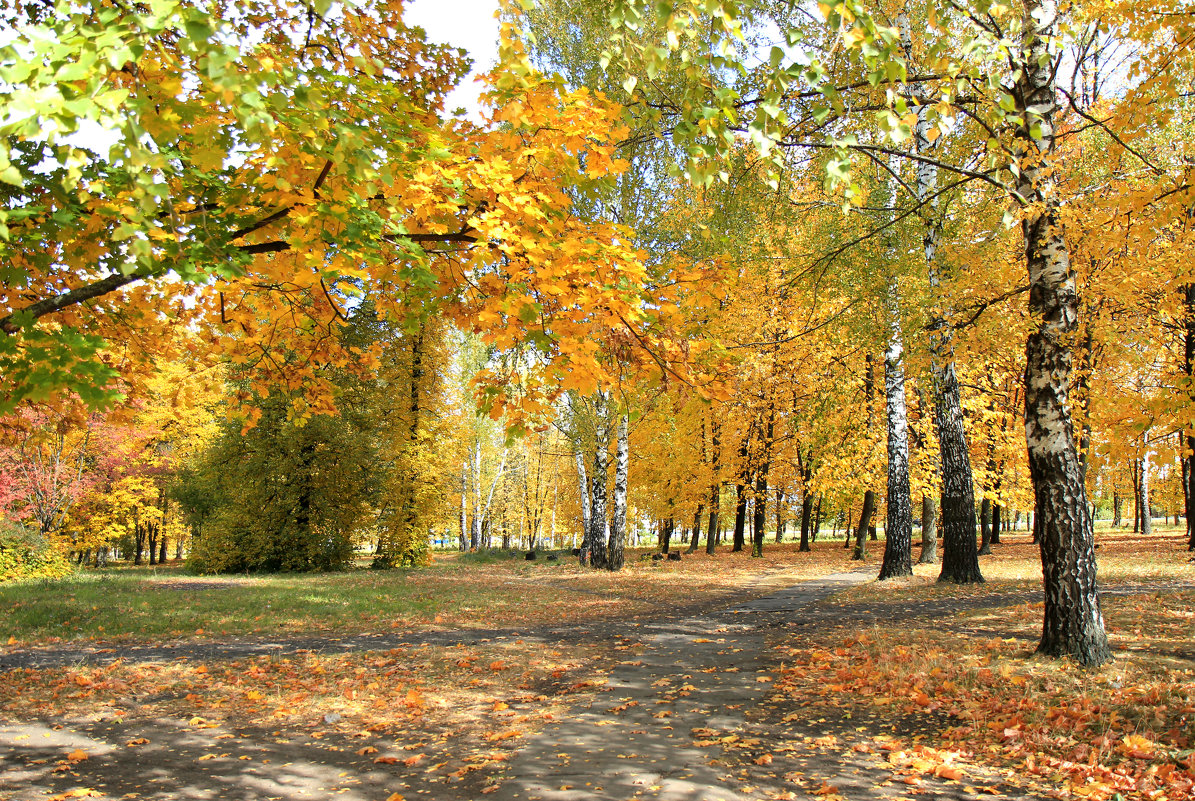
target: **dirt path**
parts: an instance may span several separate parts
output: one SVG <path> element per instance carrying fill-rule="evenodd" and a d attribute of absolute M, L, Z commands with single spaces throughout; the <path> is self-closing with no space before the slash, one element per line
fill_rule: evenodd
<path fill-rule="evenodd" d="M 900 798 L 909 787 L 894 782 L 891 766 L 876 752 L 824 748 L 827 735 L 837 741 L 843 727 L 827 720 L 778 722 L 756 714 L 770 689 L 774 667 L 767 646 L 768 628 L 790 620 L 835 591 L 871 578 L 871 571 L 838 574 L 805 583 L 710 615 L 692 617 L 648 627 L 640 656 L 617 664 L 602 692 L 578 707 L 564 720 L 539 732 L 519 750 L 496 778 L 495 801 L 586 801 L 590 799 L 676 801 L 760 801 L 801 797 Z M 963 784 L 933 780 L 921 790 L 935 797 L 959 799 L 991 798 Z M 1003 798 L 1024 798 L 1012 792 Z"/>
<path fill-rule="evenodd" d="M 418 763 L 404 764 L 412 744 L 369 734 L 228 724 L 208 725 L 198 719 L 134 715 L 113 719 L 0 721 L 0 798 L 22 801 L 87 790 L 97 797 L 155 799 L 343 798 L 349 801 L 380 801 L 391 798 L 479 799 L 484 796 L 511 801 L 578 801 L 585 799 L 688 801 L 743 801 L 821 797 L 897 799 L 910 788 L 895 782 L 892 769 L 874 749 L 839 747 L 838 737 L 867 737 L 851 721 L 778 717 L 760 708 L 773 678 L 768 640 L 777 626 L 833 614 L 836 622 L 876 614 L 862 606 L 825 609 L 818 603 L 837 590 L 871 578 L 870 570 L 808 581 L 714 611 L 653 619 L 608 621 L 596 627 L 440 632 L 396 636 L 250 640 L 221 644 L 188 643 L 173 648 L 47 649 L 4 655 L 8 669 L 118 659 L 232 658 L 247 654 L 290 653 L 297 649 L 375 650 L 410 641 L 448 644 L 514 637 L 546 643 L 566 637 L 613 643 L 616 635 L 623 638 L 604 685 L 538 731 L 501 745 L 506 753 L 463 765 L 452 780 L 429 778 L 430 767 L 439 769 L 461 735 L 446 731 L 422 731 Z M 958 782 L 931 780 L 921 791 L 952 799 L 1011 798 L 991 776 L 986 796 Z M 976 598 L 976 606 L 1024 602 L 1020 595 Z M 529 694 L 528 709 L 540 702 Z"/>

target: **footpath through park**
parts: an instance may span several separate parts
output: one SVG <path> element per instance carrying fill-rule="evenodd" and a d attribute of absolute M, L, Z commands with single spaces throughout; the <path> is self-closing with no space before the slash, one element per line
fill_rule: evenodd
<path fill-rule="evenodd" d="M 401 763 L 379 765 L 353 754 L 353 743 L 314 742 L 269 729 L 195 733 L 182 720 L 143 720 L 132 724 L 57 725 L 51 720 L 0 724 L 0 797 L 14 800 L 64 798 L 84 785 L 94 797 L 152 799 L 245 799 L 290 798 L 371 801 L 424 798 L 512 801 L 757 801 L 805 798 L 826 800 L 909 798 L 911 788 L 896 783 L 881 753 L 851 748 L 776 748 L 778 740 L 835 742 L 839 734 L 869 735 L 864 726 L 786 716 L 783 723 L 756 714 L 773 685 L 776 656 L 770 645 L 784 628 L 834 592 L 871 578 L 871 570 L 825 576 L 705 613 L 643 622 L 625 632 L 637 643 L 610 671 L 604 684 L 557 719 L 513 745 L 509 757 L 458 784 L 427 785 Z M 923 797 L 962 799 L 992 798 L 960 783 L 932 781 L 912 791 Z M 54 758 L 74 748 L 89 755 L 85 770 L 54 770 Z M 37 664 L 69 663 L 69 652 L 39 654 Z M 334 649 L 385 647 L 374 640 L 350 643 L 337 639 Z M 124 748 L 137 739 L 160 747 Z M 111 654 L 78 655 L 104 662 Z M 212 737 L 224 738 L 216 754 L 212 749 Z M 1001 788 L 1000 798 L 1022 798 Z M 457 631 L 456 637 L 477 636 L 477 632 Z"/>

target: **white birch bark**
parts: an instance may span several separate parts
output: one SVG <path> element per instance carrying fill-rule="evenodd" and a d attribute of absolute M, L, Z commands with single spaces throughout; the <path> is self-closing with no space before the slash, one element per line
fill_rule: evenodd
<path fill-rule="evenodd" d="M 1026 342 L 1025 407 L 1026 440 L 1038 514 L 1045 603 L 1042 639 L 1038 651 L 1053 656 L 1072 656 L 1085 666 L 1100 665 L 1111 658 L 1097 591 L 1093 528 L 1075 438 L 1069 395 L 1074 369 L 1071 349 L 1078 329 L 1079 301 L 1060 216 L 1056 170 L 1053 160 L 1057 95 L 1051 41 L 1056 34 L 1059 14 L 1056 0 L 1024 0 L 1019 58 L 1013 92 L 1021 119 L 1014 131 L 1019 173 L 1011 190 L 1023 209 L 1022 227 L 1030 290 L 1029 309 L 1035 325 Z"/>
<path fill-rule="evenodd" d="M 611 526 L 611 532 L 607 556 L 608 568 L 613 571 L 619 570 L 623 567 L 627 519 L 627 501 L 629 466 L 629 416 L 625 413 L 618 418 L 614 492 L 614 505 Z"/>

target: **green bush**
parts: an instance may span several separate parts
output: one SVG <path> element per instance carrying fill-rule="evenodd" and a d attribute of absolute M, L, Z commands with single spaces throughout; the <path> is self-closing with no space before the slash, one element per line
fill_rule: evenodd
<path fill-rule="evenodd" d="M 38 532 L 0 517 L 0 582 L 40 579 L 60 578 L 72 572 L 73 568 L 64 550 Z"/>
<path fill-rule="evenodd" d="M 366 528 L 370 514 L 368 476 L 371 457 L 368 440 L 348 417 L 317 416 L 300 424 L 288 419 L 286 406 L 277 398 L 263 403 L 263 414 L 256 427 L 244 433 L 233 423 L 181 480 L 174 493 L 184 506 L 194 534 L 187 567 L 198 573 L 271 572 L 305 572 L 343 569 L 351 565 L 355 535 Z"/>

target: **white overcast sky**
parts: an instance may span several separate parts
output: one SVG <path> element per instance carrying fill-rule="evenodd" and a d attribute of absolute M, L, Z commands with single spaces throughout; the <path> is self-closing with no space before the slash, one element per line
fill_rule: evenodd
<path fill-rule="evenodd" d="M 430 41 L 451 44 L 466 49 L 474 63 L 474 74 L 485 71 L 495 63 L 497 54 L 498 22 L 494 16 L 498 6 L 497 0 L 413 0 L 407 5 L 404 17 L 407 24 L 424 28 Z M 476 113 L 479 88 L 470 74 L 449 97 L 447 105 L 449 111 L 457 107 L 466 107 L 472 114 Z"/>

